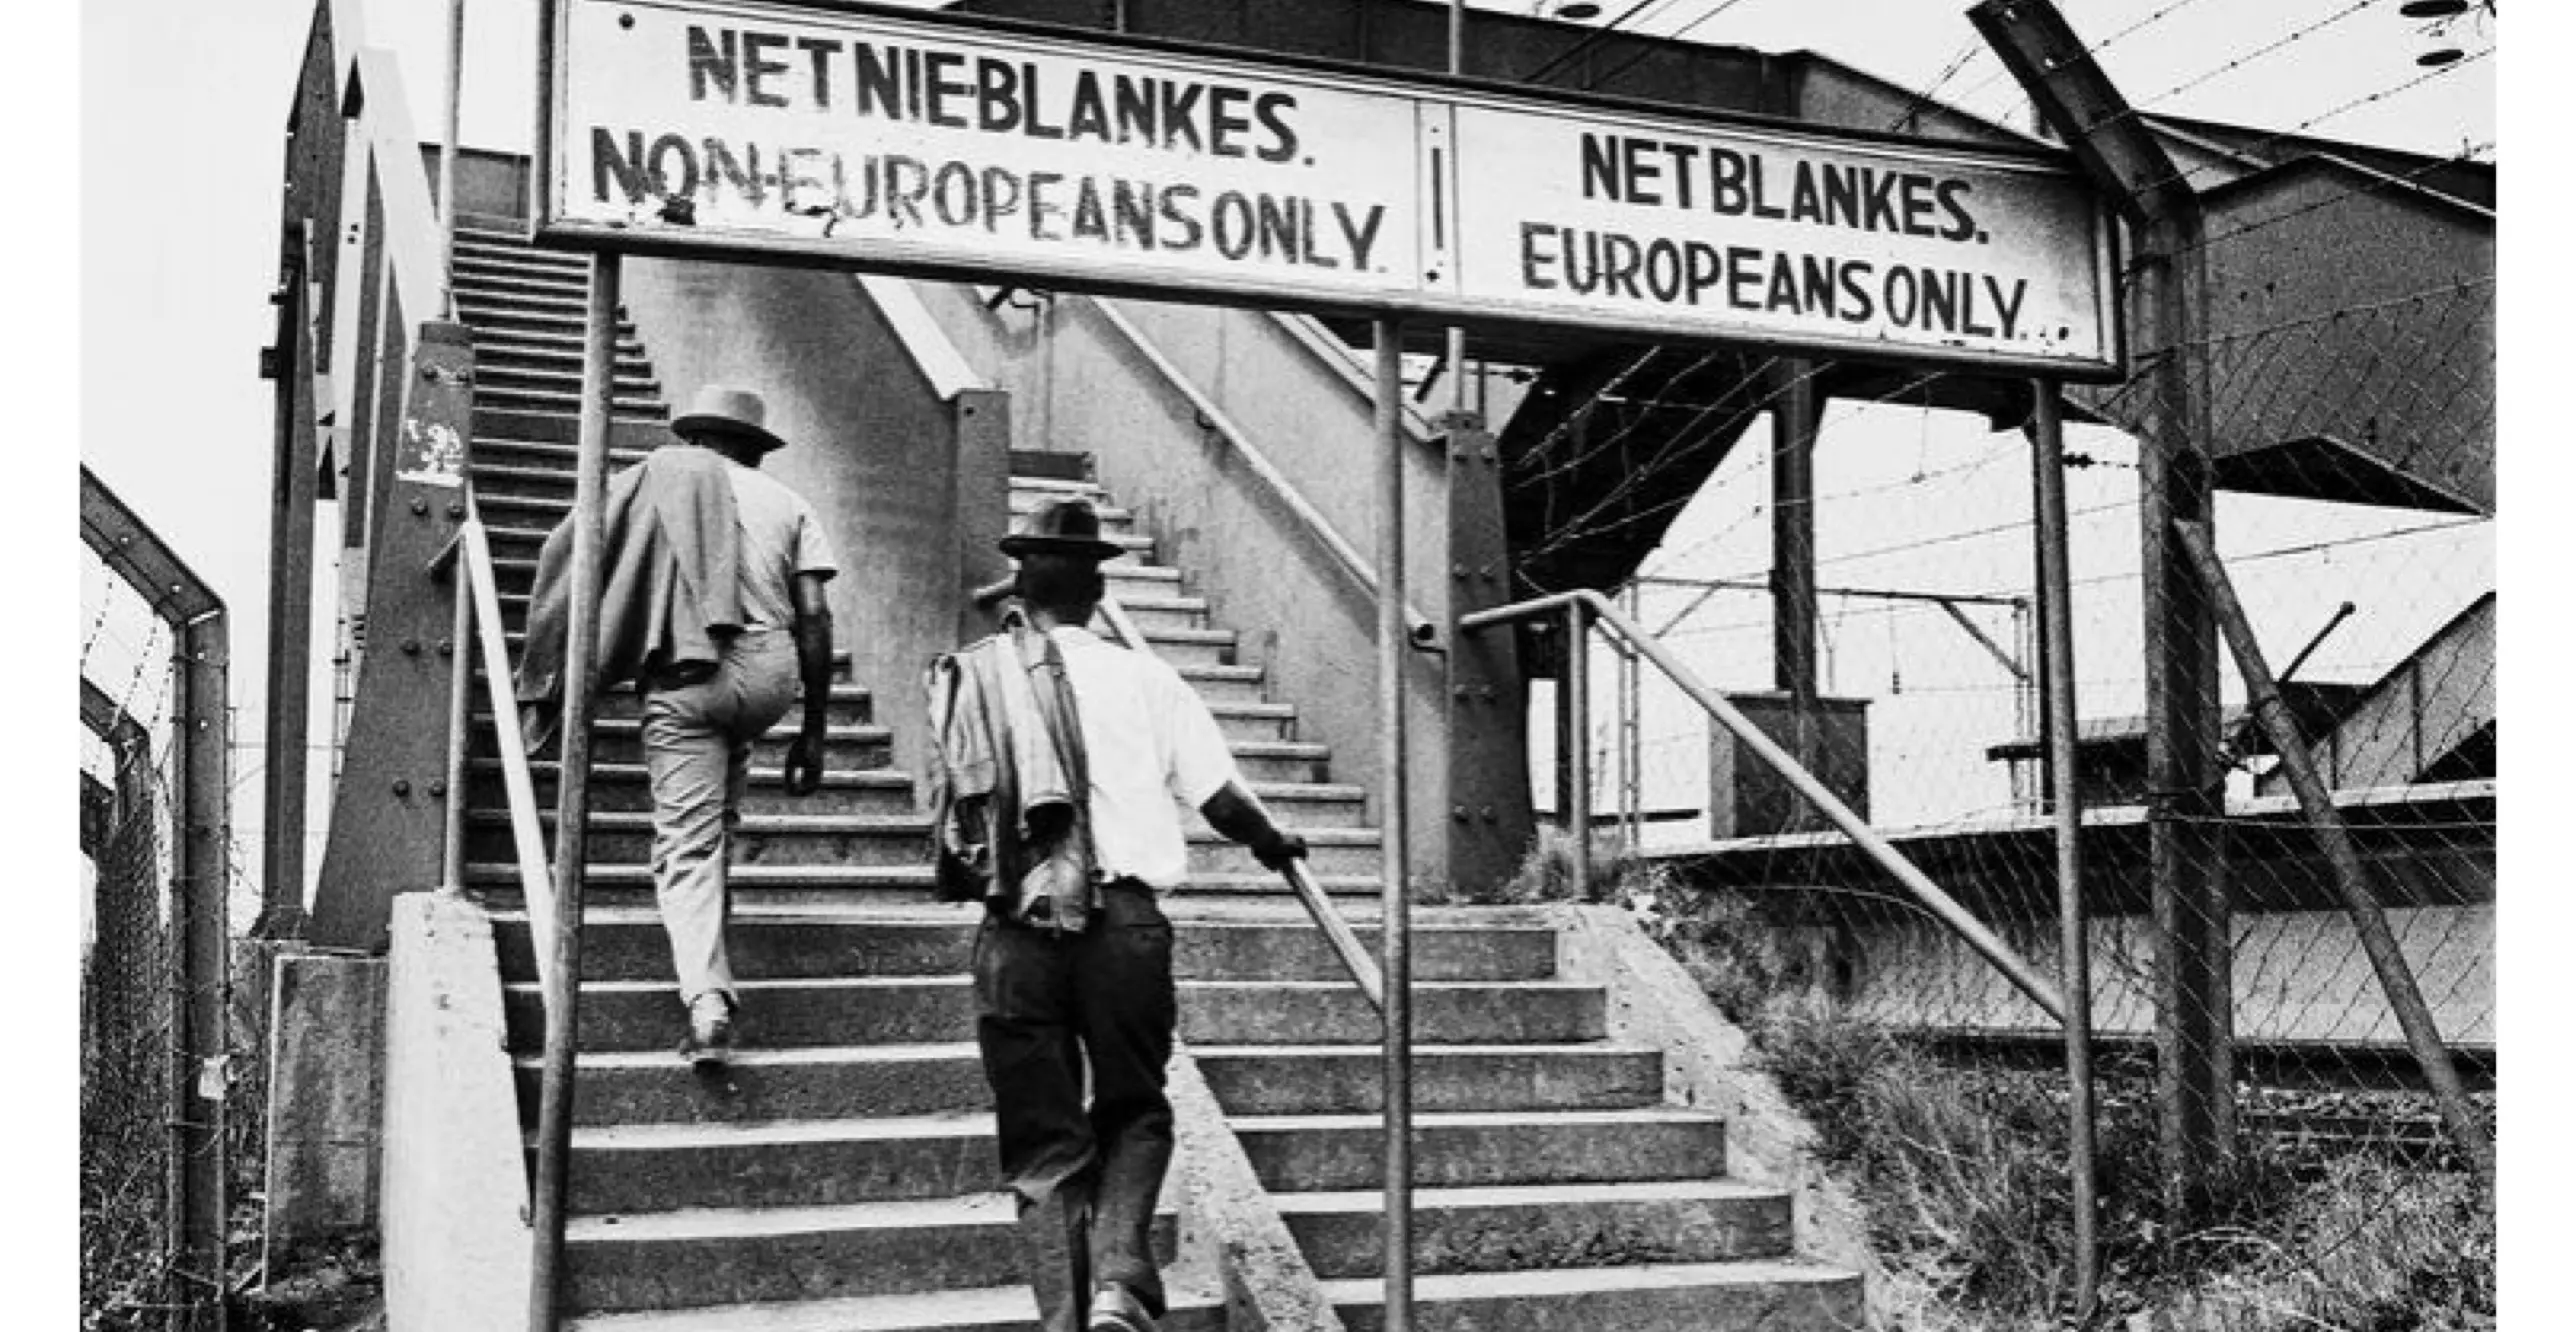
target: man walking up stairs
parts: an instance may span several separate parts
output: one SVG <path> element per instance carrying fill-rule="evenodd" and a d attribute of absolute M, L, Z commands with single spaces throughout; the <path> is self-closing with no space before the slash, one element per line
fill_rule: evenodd
<path fill-rule="evenodd" d="M 641 736 L 653 803 L 651 870 L 688 1020 L 680 1052 L 697 1064 L 729 1060 L 737 992 L 726 944 L 730 831 L 738 824 L 753 742 L 790 710 L 797 694 L 810 702 L 785 762 L 785 788 L 796 797 L 816 791 L 823 773 L 833 646 L 824 583 L 838 571 L 823 528 L 805 501 L 755 466 L 785 442 L 764 428 L 764 401 L 748 390 L 713 385 L 670 425 L 684 445 L 663 448 L 613 477 L 605 502 L 597 685 L 640 684 Z M 517 687 L 527 709 L 528 750 L 540 748 L 557 725 L 568 627 L 572 513 L 543 542 Z"/>

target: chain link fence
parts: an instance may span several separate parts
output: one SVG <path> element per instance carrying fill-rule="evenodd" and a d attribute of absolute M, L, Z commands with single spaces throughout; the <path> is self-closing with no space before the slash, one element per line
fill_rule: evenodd
<path fill-rule="evenodd" d="M 225 1197 L 255 1188 L 261 1124 L 224 1113 L 235 1071 L 231 1035 L 256 1030 L 227 1020 L 226 897 L 241 885 L 228 843 L 224 640 L 219 606 L 115 499 L 84 472 L 82 569 L 80 806 L 81 886 L 80 1303 L 83 1329 L 187 1330 L 220 1328 L 229 1280 Z"/>

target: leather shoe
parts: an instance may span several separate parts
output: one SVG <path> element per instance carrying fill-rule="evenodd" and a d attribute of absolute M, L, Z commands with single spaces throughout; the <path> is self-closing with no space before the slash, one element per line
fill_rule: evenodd
<path fill-rule="evenodd" d="M 1090 1332 L 1159 1332 L 1158 1325 L 1134 1294 L 1125 1287 L 1106 1282 L 1094 1297 L 1087 1326 Z"/>
<path fill-rule="evenodd" d="M 692 1064 L 726 1064 L 733 1054 L 731 1008 L 728 998 L 717 990 L 696 997 L 689 1007 L 687 1033 L 679 1048 L 680 1055 Z"/>

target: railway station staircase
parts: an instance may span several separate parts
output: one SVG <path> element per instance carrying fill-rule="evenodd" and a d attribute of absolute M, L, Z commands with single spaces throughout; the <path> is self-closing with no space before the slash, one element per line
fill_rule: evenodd
<path fill-rule="evenodd" d="M 1032 1305 L 1017 1272 L 1010 1202 L 997 1190 L 989 1100 L 975 1060 L 967 963 L 976 911 L 933 904 L 916 774 L 891 767 L 891 736 L 871 721 L 876 686 L 838 671 L 826 784 L 798 801 L 782 793 L 780 739 L 757 749 L 732 881 L 743 1047 L 727 1089 L 700 1080 L 675 1055 L 681 1016 L 647 884 L 647 790 L 631 694 L 607 694 L 596 733 L 564 1303 L 583 1331 L 1028 1329 Z M 1416 926 L 1415 1270 L 1421 1328 L 1836 1328 L 1860 1321 L 1859 1274 L 1797 1256 L 1790 1192 L 1729 1174 L 1725 1122 L 1667 1098 L 1662 1051 L 1611 1036 L 1609 986 L 1563 978 L 1554 923 L 1422 911 Z M 1345 1327 L 1377 1327 L 1381 1314 L 1381 1140 L 1376 1017 L 1300 910 L 1245 854 L 1194 823 L 1195 884 L 1174 899 L 1183 1041 L 1236 1140 Z M 471 467 L 515 635 L 541 534 L 568 510 L 584 266 L 496 231 L 463 232 L 456 293 L 480 355 Z M 1111 496 L 1051 458 L 1018 454 L 1014 509 L 1062 492 L 1091 495 L 1130 554 L 1107 567 L 1109 592 L 1211 706 L 1254 788 L 1312 847 L 1312 867 L 1360 917 L 1374 918 L 1381 850 L 1364 789 L 1330 780 L 1331 752 L 1238 656 L 1236 638 Z M 524 1132 L 535 1123 L 543 1015 L 484 704 L 473 749 L 467 880 L 492 911 Z M 1174 1299 L 1168 1329 L 1229 1327 L 1215 1236 L 1181 1213 L 1177 1177 L 1158 1223 Z M 624 318 L 618 331 L 613 460 L 624 464 L 670 438 L 644 335 Z M 557 771 L 536 773 L 547 807 Z"/>

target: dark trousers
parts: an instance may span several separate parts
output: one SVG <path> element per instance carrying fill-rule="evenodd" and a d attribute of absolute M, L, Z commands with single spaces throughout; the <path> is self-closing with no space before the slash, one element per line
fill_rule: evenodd
<path fill-rule="evenodd" d="M 1127 879 L 1104 886 L 1099 916 L 1082 932 L 1064 934 L 989 918 L 979 928 L 972 965 L 982 1066 L 995 1098 L 1000 1171 L 1017 1201 L 1031 1280 L 1045 1332 L 1080 1332 L 1094 1281 L 1122 1284 L 1155 1314 L 1163 1310 L 1164 1292 L 1147 1236 L 1173 1151 L 1173 1115 L 1164 1091 L 1176 1021 L 1171 928 L 1146 885 Z"/>

